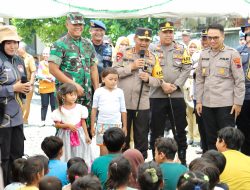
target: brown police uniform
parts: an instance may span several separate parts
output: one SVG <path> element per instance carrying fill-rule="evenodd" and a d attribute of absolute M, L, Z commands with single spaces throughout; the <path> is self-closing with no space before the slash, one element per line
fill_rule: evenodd
<path fill-rule="evenodd" d="M 197 103 L 202 103 L 202 115 L 206 131 L 207 137 L 207 141 L 208 149 L 216 149 L 215 145 L 217 136 L 217 131 L 222 128 L 229 126 L 234 127 L 235 123 L 234 114 L 230 114 L 231 109 L 234 104 L 238 105 L 242 105 L 243 103 L 245 92 L 245 88 L 244 75 L 242 67 L 241 59 L 239 53 L 234 49 L 225 45 L 219 52 L 214 52 L 209 48 L 202 51 L 200 58 L 196 76 L 196 81 Z"/>
<path fill-rule="evenodd" d="M 183 56 L 184 52 L 184 47 L 177 43 L 173 42 L 168 47 L 159 43 L 151 46 L 151 50 L 158 55 L 164 78 L 163 79 L 165 82 L 174 84 L 178 87 L 177 90 L 172 93 L 170 98 L 165 94 L 160 85 L 150 88 L 150 94 L 151 118 L 150 129 L 152 130 L 150 143 L 152 148 L 153 157 L 154 155 L 154 144 L 156 139 L 160 136 L 164 136 L 164 131 L 167 115 L 170 120 L 174 135 L 178 145 L 178 154 L 180 159 L 183 164 L 186 164 L 186 150 L 187 146 L 186 139 L 186 134 L 185 129 L 187 125 L 186 118 L 186 114 L 185 110 L 186 106 L 184 101 L 183 94 L 180 89 L 184 84 L 189 75 L 191 70 L 191 66 L 190 62 L 185 61 Z M 160 31 L 170 30 L 174 30 L 173 23 L 171 22 L 160 23 Z"/>
<path fill-rule="evenodd" d="M 135 148 L 141 151 L 144 157 L 147 158 L 148 143 L 149 117 L 149 107 L 150 109 L 149 100 L 149 90 L 151 85 L 156 84 L 160 84 L 159 80 L 150 76 L 149 78 L 149 82 L 147 83 L 142 81 L 139 76 L 140 69 L 135 70 L 131 70 L 131 65 L 135 60 L 140 59 L 140 55 L 136 51 L 134 47 L 128 48 L 123 52 L 118 53 L 121 57 L 113 63 L 113 67 L 118 71 L 119 75 L 119 80 L 118 87 L 123 89 L 124 93 L 127 112 L 127 127 L 128 133 L 126 143 L 127 149 L 129 146 L 130 136 L 130 130 L 133 122 L 133 127 Z M 146 50 L 144 55 L 145 63 L 144 68 L 142 68 L 143 72 L 146 72 L 151 75 L 153 67 L 155 63 L 155 57 L 150 51 Z M 141 28 L 136 30 L 136 35 L 146 39 L 145 32 L 147 35 L 147 31 L 150 31 L 149 37 L 150 39 L 152 35 L 152 31 L 149 29 Z M 142 88 L 139 107 L 137 108 L 140 94 L 141 86 L 143 84 Z"/>

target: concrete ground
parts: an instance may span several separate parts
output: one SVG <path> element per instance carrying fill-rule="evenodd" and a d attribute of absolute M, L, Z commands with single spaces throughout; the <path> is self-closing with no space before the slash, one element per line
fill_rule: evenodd
<path fill-rule="evenodd" d="M 41 107 L 40 96 L 34 93 L 32 100 L 31 107 L 31 109 L 29 119 L 29 125 L 28 125 L 24 127 L 24 131 L 26 139 L 25 144 L 25 154 L 29 156 L 35 155 L 38 154 L 44 154 L 42 150 L 41 149 L 41 143 L 45 137 L 53 135 L 55 135 L 56 129 L 52 126 L 53 122 L 51 118 L 51 112 L 49 107 L 46 120 L 46 126 L 42 127 L 40 127 L 41 121 L 41 110 L 40 112 Z M 200 155 L 194 152 L 200 148 L 188 146 L 187 155 L 187 163 L 198 157 L 200 157 Z M 93 147 L 95 155 L 98 156 L 99 152 L 99 148 L 95 144 L 95 140 L 93 140 Z M 148 152 L 149 156 L 147 160 L 148 161 L 152 160 L 152 154 L 150 149 Z"/>

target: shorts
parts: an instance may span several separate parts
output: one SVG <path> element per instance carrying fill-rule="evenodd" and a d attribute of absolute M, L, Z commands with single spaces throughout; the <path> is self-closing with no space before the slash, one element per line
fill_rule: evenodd
<path fill-rule="evenodd" d="M 107 124 L 97 123 L 96 126 L 96 144 L 100 146 L 103 145 L 103 138 L 104 132 L 108 129 L 113 127 L 117 127 L 122 128 L 122 124 Z"/>

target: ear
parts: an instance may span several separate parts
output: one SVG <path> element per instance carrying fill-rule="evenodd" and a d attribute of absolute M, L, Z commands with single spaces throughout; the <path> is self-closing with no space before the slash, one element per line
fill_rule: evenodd
<path fill-rule="evenodd" d="M 166 156 L 163 152 L 159 152 L 161 153 L 158 153 L 161 160 L 163 160 L 167 157 Z"/>
<path fill-rule="evenodd" d="M 221 144 L 221 145 L 223 149 L 223 150 L 227 150 L 227 145 L 224 140 L 223 138 Z"/>

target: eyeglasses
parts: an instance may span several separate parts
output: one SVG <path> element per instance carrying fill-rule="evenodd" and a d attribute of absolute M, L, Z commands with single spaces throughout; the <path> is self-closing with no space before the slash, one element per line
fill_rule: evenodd
<path fill-rule="evenodd" d="M 216 41 L 221 37 L 218 36 L 209 36 L 207 37 L 209 41 L 213 40 Z"/>

